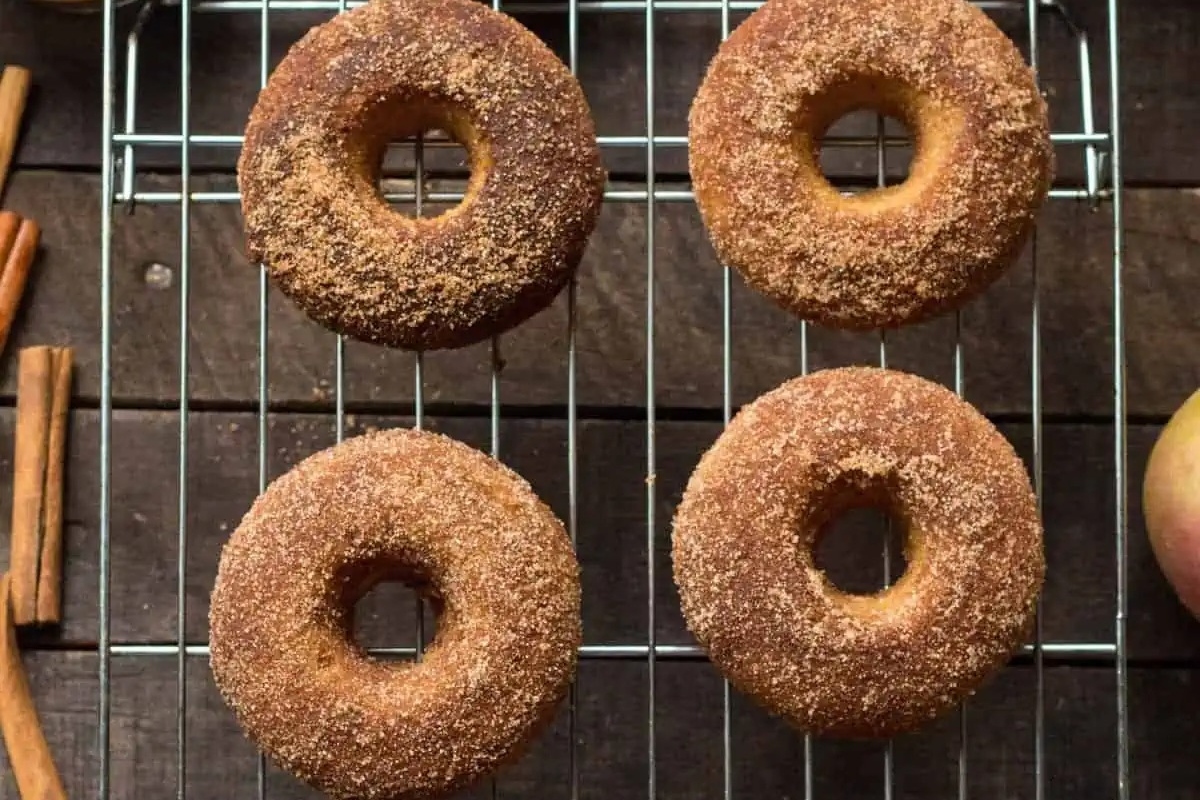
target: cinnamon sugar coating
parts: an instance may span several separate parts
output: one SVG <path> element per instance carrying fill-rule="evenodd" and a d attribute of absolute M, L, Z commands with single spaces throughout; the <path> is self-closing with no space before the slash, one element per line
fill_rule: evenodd
<path fill-rule="evenodd" d="M 964 0 L 769 0 L 732 33 L 712 60 L 689 113 L 689 159 L 698 206 L 720 260 L 738 270 L 752 286 L 795 315 L 828 326 L 849 329 L 897 327 L 961 307 L 995 280 L 1020 254 L 1053 178 L 1054 159 L 1045 107 L 1032 73 L 1010 41 L 983 12 Z M 824 131 L 845 113 L 870 108 L 902 120 L 916 138 L 909 179 L 901 185 L 844 198 L 822 175 L 817 156 Z"/>
<path fill-rule="evenodd" d="M 719 670 L 740 690 L 802 731 L 852 738 L 886 737 L 913 730 L 953 708 L 991 676 L 1025 640 L 1034 617 L 1045 569 L 1041 525 L 1029 477 L 1009 443 L 981 414 L 946 389 L 916 376 L 871 367 L 827 370 L 787 382 L 745 407 L 702 459 L 691 478 L 673 524 L 673 564 L 686 622 Z M 873 595 L 844 594 L 815 565 L 813 551 L 823 529 L 838 513 L 862 505 L 885 507 L 905 532 L 907 569 L 894 585 Z"/>
<path fill-rule="evenodd" d="M 547 46 L 513 19 L 472 0 L 374 0 L 310 30 L 275 69 L 251 113 L 238 168 L 249 257 L 266 265 L 273 282 L 312 318 L 329 328 L 367 342 L 408 349 L 433 349 L 466 346 L 516 326 L 548 305 L 575 272 L 599 213 L 605 178 L 589 109 L 578 82 Z M 469 150 L 472 175 L 463 203 L 438 217 L 417 219 L 390 209 L 378 189 L 379 166 L 388 142 L 433 129 L 444 130 Z"/>
<path fill-rule="evenodd" d="M 396 429 L 354 438 L 306 459 L 269 486 L 256 501 L 223 550 L 210 608 L 211 667 L 217 686 L 248 735 L 278 764 L 331 797 L 364 800 L 437 797 L 468 785 L 517 757 L 550 720 L 573 677 L 581 638 L 579 569 L 563 526 L 520 477 L 482 453 L 437 434 Z M 419 663 L 378 662 L 351 641 L 353 604 L 381 578 L 404 579 L 433 602 L 439 618 L 436 636 Z"/>

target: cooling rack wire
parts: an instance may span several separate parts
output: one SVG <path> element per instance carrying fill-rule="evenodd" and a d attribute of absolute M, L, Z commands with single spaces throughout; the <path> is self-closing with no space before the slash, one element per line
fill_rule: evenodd
<path fill-rule="evenodd" d="M 193 14 L 257 15 L 260 31 L 260 82 L 269 76 L 272 20 L 294 12 L 341 12 L 358 4 L 341 0 L 148 0 L 138 23 L 123 42 L 117 39 L 115 11 L 121 0 L 105 0 L 103 12 L 103 112 L 101 249 L 102 315 L 99 650 L 99 798 L 111 796 L 111 665 L 114 658 L 174 658 L 177 664 L 176 797 L 186 798 L 186 678 L 190 658 L 207 656 L 207 644 L 189 643 L 185 637 L 188 517 L 188 480 L 190 221 L 195 204 L 239 202 L 237 192 L 192 191 L 191 151 L 195 148 L 240 148 L 241 133 L 199 134 L 191 128 L 191 25 Z M 179 209 L 179 374 L 177 638 L 174 644 L 150 645 L 114 642 L 111 633 L 110 583 L 114 215 L 139 204 L 171 205 Z M 1105 0 L 1106 30 L 1083 30 L 1061 0 L 994 0 L 974 3 L 991 14 L 1019 15 L 1025 30 L 1025 56 L 1037 69 L 1049 27 L 1076 48 L 1080 94 L 1073 127 L 1052 133 L 1060 161 L 1083 162 L 1082 185 L 1055 186 L 1050 201 L 1108 205 L 1111 215 L 1113 490 L 1116 498 L 1112 541 L 1117 571 L 1113 642 L 1056 642 L 1043 639 L 1040 613 L 1033 642 L 1024 649 L 1036 672 L 1033 748 L 1033 798 L 1048 798 L 1045 776 L 1045 660 L 1056 658 L 1087 659 L 1111 666 L 1117 761 L 1112 798 L 1126 800 L 1130 797 L 1126 662 L 1127 564 L 1127 487 L 1122 276 L 1120 107 L 1114 87 L 1119 86 L 1118 0 Z M 656 187 L 656 155 L 661 149 L 686 147 L 686 137 L 658 135 L 655 128 L 656 17 L 663 12 L 706 12 L 718 17 L 723 38 L 732 30 L 734 13 L 750 12 L 761 3 L 730 0 L 576 0 L 561 2 L 503 3 L 493 0 L 493 7 L 514 14 L 557 14 L 567 19 L 568 47 L 564 58 L 573 72 L 578 68 L 581 49 L 579 19 L 588 14 L 634 14 L 644 18 L 645 124 L 641 131 L 598 137 L 600 146 L 645 152 L 646 190 L 607 190 L 604 202 L 642 204 L 646 211 L 645 390 L 645 544 L 652 555 L 657 531 L 655 335 L 655 210 L 659 203 L 693 203 L 691 191 Z M 146 20 L 157 6 L 170 4 L 180 12 L 178 131 L 137 131 L 139 50 Z M 583 646 L 580 659 L 625 659 L 643 663 L 648 674 L 644 737 L 648 744 L 645 792 L 648 800 L 656 798 L 655 671 L 659 659 L 704 659 L 696 646 L 660 644 L 656 637 L 655 563 L 647 558 L 646 638 L 643 642 Z M 577 535 L 578 469 L 576 379 L 576 286 L 568 288 L 566 449 L 569 504 L 565 522 L 573 542 Z M 1031 384 L 1033 482 L 1042 500 L 1042 363 L 1036 234 L 1032 243 Z M 259 492 L 268 484 L 268 277 L 259 269 L 257 452 Z M 178 191 L 137 191 L 137 156 L 147 148 L 172 148 L 179 154 Z M 418 139 L 405 145 L 414 149 L 413 190 L 387 193 L 388 201 L 411 204 L 419 216 L 425 203 L 458 201 L 462 194 L 425 191 L 425 149 L 447 146 L 450 142 Z M 709 322 L 722 330 L 722 351 L 723 419 L 728 424 L 733 407 L 732 310 L 733 275 L 724 269 L 722 316 Z M 903 139 L 885 133 L 882 117 L 873 136 L 831 136 L 824 147 L 874 149 L 879 186 L 885 182 L 888 152 L 904 144 Z M 335 405 L 333 424 L 339 442 L 346 432 L 344 340 L 333 336 L 330 353 Z M 500 458 L 501 399 L 499 341 L 492 341 L 490 429 L 492 454 Z M 735 744 L 732 733 L 730 687 L 723 685 L 723 797 L 732 799 Z M 959 712 L 958 798 L 968 797 L 967 721 L 968 703 Z M 569 699 L 570 799 L 580 796 L 574 690 Z M 423 358 L 417 355 L 414 378 L 414 425 L 424 425 Z M 953 389 L 963 395 L 964 353 L 956 316 Z M 814 800 L 812 741 L 804 739 L 803 798 Z M 808 372 L 808 328 L 796 323 L 797 372 Z M 893 749 L 888 744 L 882 758 L 884 799 L 893 796 Z M 384 653 L 419 657 L 424 615 L 417 608 L 418 648 L 389 648 Z M 1106 50 L 1107 80 L 1097 81 L 1092 69 L 1093 52 Z M 1107 86 L 1107 117 L 1098 120 L 1094 107 L 1099 84 Z M 267 796 L 264 761 L 259 756 L 257 797 Z M 879 336 L 879 365 L 888 365 L 887 338 Z M 886 581 L 893 560 L 885 543 L 882 554 Z"/>

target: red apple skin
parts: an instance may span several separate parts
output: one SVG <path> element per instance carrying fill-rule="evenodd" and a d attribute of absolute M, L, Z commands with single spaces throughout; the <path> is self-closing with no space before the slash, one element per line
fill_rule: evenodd
<path fill-rule="evenodd" d="M 1161 570 L 1180 600 L 1193 616 L 1200 618 L 1200 389 L 1176 410 L 1160 434 L 1148 459 L 1143 484 L 1143 514 L 1150 544 Z"/>

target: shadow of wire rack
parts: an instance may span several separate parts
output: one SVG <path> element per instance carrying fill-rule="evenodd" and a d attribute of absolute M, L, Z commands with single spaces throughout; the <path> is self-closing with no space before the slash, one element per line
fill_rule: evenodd
<path fill-rule="evenodd" d="M 193 15 L 256 15 L 261 26 L 260 79 L 265 82 L 272 65 L 268 49 L 273 21 L 298 12 L 338 13 L 358 3 L 305 0 L 180 0 L 143 6 L 142 23 L 153 13 L 181 13 L 179 129 L 138 130 L 139 46 L 145 32 L 140 22 L 124 42 L 116 39 L 115 2 L 105 3 L 102 279 L 103 283 L 101 443 L 99 796 L 115 796 L 112 779 L 111 675 L 113 659 L 173 659 L 177 666 L 176 784 L 161 790 L 189 797 L 186 673 L 207 655 L 207 644 L 186 637 L 186 584 L 189 379 L 188 333 L 190 214 L 197 204 L 238 203 L 237 191 L 193 190 L 190 154 L 197 148 L 240 148 L 240 131 L 200 133 L 190 127 L 190 21 Z M 110 596 L 113 299 L 113 215 L 148 204 L 178 206 L 180 213 L 180 279 L 179 472 L 178 637 L 172 643 L 148 644 L 113 641 Z M 1015 659 L 1032 668 L 1035 678 L 1026 783 L 1016 790 L 1022 798 L 1063 797 L 1047 780 L 1045 666 L 1057 662 L 1086 663 L 1111 675 L 1111 692 L 1104 695 L 1115 722 L 1111 734 L 1116 761 L 1104 796 L 1130 798 L 1125 631 L 1127 595 L 1126 549 L 1128 481 L 1126 466 L 1119 106 L 1113 88 L 1119 85 L 1116 1 L 1106 0 L 1106 30 L 1083 30 L 1061 0 L 997 0 L 977 3 L 1014 36 L 1036 69 L 1050 47 L 1074 49 L 1067 57 L 1077 69 L 1078 99 L 1068 105 L 1051 95 L 1056 150 L 1069 178 L 1055 183 L 1050 203 L 1074 202 L 1105 210 L 1111 220 L 1112 438 L 1116 604 L 1110 641 L 1047 641 L 1039 618 L 1034 638 Z M 656 23 L 668 13 L 705 13 L 717 20 L 723 37 L 760 3 L 737 0 L 578 0 L 494 5 L 519 18 L 556 16 L 567 28 L 565 62 L 575 71 L 588 46 L 580 35 L 580 20 L 589 15 L 637 15 L 644 20 L 645 123 L 642 129 L 598 137 L 603 149 L 641 160 L 646 188 L 608 188 L 605 203 L 642 205 L 646 210 L 644 269 L 648 288 L 643 309 L 646 343 L 643 405 L 645 493 L 644 543 L 649 555 L 662 543 L 661 499 L 656 485 L 655 276 L 655 222 L 660 204 L 692 204 L 690 189 L 658 186 L 659 159 L 686 151 L 686 136 L 658 134 L 655 111 Z M 695 645 L 658 641 L 655 558 L 646 558 L 646 637 L 638 641 L 584 645 L 582 661 L 620 661 L 646 670 L 642 728 L 619 733 L 644 744 L 644 793 L 650 799 L 666 794 L 658 782 L 656 670 L 658 664 L 705 660 Z M 901 178 L 910 142 L 885 119 L 872 116 L 839 128 L 825 140 L 822 157 L 843 153 L 845 191 L 860 191 Z M 459 201 L 454 181 L 427 181 L 427 165 L 453 144 L 436 135 L 398 145 L 401 180 L 385 184 L 387 200 L 421 214 L 430 205 Z M 576 286 L 567 295 L 565 444 L 568 499 L 565 522 L 574 541 L 578 531 L 579 413 L 576 391 Z M 1030 248 L 1033 292 L 1030 313 L 1031 467 L 1039 498 L 1043 496 L 1042 361 L 1036 236 Z M 732 720 L 738 697 L 721 684 L 718 775 L 705 796 L 740 796 L 737 772 L 744 760 Z M 271 378 L 266 351 L 268 281 L 259 271 L 258 491 L 267 485 Z M 722 372 L 722 421 L 735 412 L 732 305 L 736 277 L 724 270 L 722 315 L 706 322 L 722 330 L 723 362 L 700 367 Z M 138 189 L 138 157 L 148 149 L 172 149 L 179 154 L 178 190 Z M 957 714 L 952 793 L 960 798 L 994 796 L 972 784 L 968 727 L 970 701 Z M 598 796 L 580 775 L 575 691 L 565 711 L 569 746 L 561 761 L 563 797 Z M 345 341 L 329 337 L 334 407 L 331 422 L 339 441 L 347 432 Z M 796 736 L 798 760 L 789 797 L 850 796 L 822 794 L 816 778 L 819 756 L 813 741 Z M 492 341 L 490 450 L 501 458 L 502 395 L 500 341 Z M 893 782 L 900 758 L 891 742 L 873 754 L 884 799 L 905 795 Z M 425 424 L 423 357 L 417 355 L 410 415 L 417 426 Z M 269 784 L 268 767 L 259 757 L 252 794 L 280 796 L 303 790 L 289 784 L 282 793 Z M 795 372 L 809 370 L 809 328 L 795 324 Z M 417 646 L 376 648 L 381 657 L 418 656 L 426 617 L 416 608 Z M 963 376 L 968 354 L 957 337 L 953 350 L 953 387 L 969 399 Z M 878 337 L 878 363 L 888 365 L 888 341 Z M 885 582 L 894 565 L 886 543 L 882 555 Z M 502 778 L 489 784 L 492 795 L 507 795 Z M 1097 53 L 1103 55 L 1104 73 L 1092 69 Z"/>

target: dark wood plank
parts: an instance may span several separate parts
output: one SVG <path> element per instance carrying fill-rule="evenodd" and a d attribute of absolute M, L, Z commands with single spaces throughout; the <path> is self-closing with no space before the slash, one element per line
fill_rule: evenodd
<path fill-rule="evenodd" d="M 112 635 L 117 642 L 175 641 L 178 540 L 177 414 L 170 412 L 118 411 L 114 417 L 112 461 L 111 583 Z M 1116 605 L 1115 510 L 1111 429 L 1098 425 L 1047 425 L 1044 431 L 1044 502 L 1049 568 L 1043 619 L 1046 642 L 1113 642 Z M 645 427 L 637 422 L 583 420 L 578 433 L 578 551 L 583 568 L 585 636 L 589 644 L 638 644 L 647 639 Z M 193 413 L 189 427 L 187 602 L 189 642 L 206 641 L 208 600 L 221 546 L 258 492 L 257 421 L 252 413 Z M 68 484 L 64 628 L 37 634 L 36 642 L 56 646 L 87 644 L 97 640 L 99 466 L 97 412 L 81 410 L 72 415 Z M 1137 426 L 1130 430 L 1129 653 L 1137 660 L 1200 663 L 1200 640 L 1194 634 L 1197 623 L 1187 616 L 1164 582 L 1146 542 L 1136 501 L 1142 466 L 1158 428 Z M 654 591 L 659 642 L 689 645 L 671 575 L 668 529 L 674 508 L 698 457 L 720 433 L 720 423 L 663 422 L 657 428 L 655 559 L 657 573 Z M 565 422 L 516 418 L 501 422 L 501 456 L 524 476 L 564 520 L 569 514 Z M 411 646 L 415 640 L 416 608 L 407 590 L 383 586 L 360 605 L 359 636 L 368 645 Z M 325 415 L 283 414 L 269 418 L 267 452 L 271 477 L 334 440 L 333 420 Z M 866 590 L 881 581 L 879 539 L 860 521 L 825 553 L 831 572 Z M 489 419 L 434 416 L 428 425 L 484 450 L 490 446 Z M 350 416 L 347 432 L 412 422 L 404 417 Z M 0 411 L 0 470 L 11 462 L 12 411 Z M 1022 424 L 1002 428 L 1027 459 L 1032 451 L 1031 430 Z M 0 518 L 7 518 L 9 498 L 0 495 Z"/>
<path fill-rule="evenodd" d="M 0 54 L 34 68 L 40 88 L 31 112 L 30 133 L 18 155 L 20 165 L 97 166 L 100 154 L 101 34 L 97 17 L 64 17 L 21 0 L 4 0 L 0 13 L 16 22 L 0 32 Z M 1190 146 L 1189 132 L 1200 122 L 1186 67 L 1197 46 L 1197 23 L 1187 0 L 1168 0 L 1144 12 L 1125 10 L 1121 41 L 1129 113 L 1124 122 L 1129 143 L 1125 172 L 1132 181 L 1183 183 L 1200 179 L 1200 159 Z M 260 15 L 250 11 L 236 14 L 198 14 L 193 21 L 192 131 L 199 134 L 239 134 L 260 84 Z M 626 136 L 644 133 L 646 120 L 644 28 L 638 13 L 581 14 L 579 25 L 579 72 L 601 134 Z M 719 13 L 662 12 L 656 16 L 655 124 L 658 135 L 685 135 L 687 108 L 721 34 Z M 136 131 L 148 133 L 179 133 L 178 13 L 170 8 L 157 14 L 144 33 L 140 54 Z M 1080 69 L 1075 41 L 1054 17 L 1043 17 L 1039 60 L 1057 131 L 1080 131 Z M 1107 23 L 1103 4 L 1075 3 L 1071 8 L 1091 38 L 1093 97 L 1099 130 L 1107 130 Z M 278 11 L 271 19 L 270 62 L 276 64 L 288 45 L 325 15 Z M 521 19 L 566 59 L 569 43 L 564 14 L 521 15 Z M 645 174 L 645 154 L 641 149 L 609 148 L 608 165 L 620 174 Z M 196 168 L 231 168 L 237 151 L 225 148 L 198 148 L 191 156 Z M 846 152 L 832 166 L 843 175 L 873 175 L 874 154 Z M 167 168 L 179 162 L 176 148 L 140 148 L 137 162 L 144 167 Z M 682 148 L 663 147 L 656 157 L 659 174 L 684 174 L 687 162 Z M 1063 147 L 1060 173 L 1067 182 L 1078 183 L 1084 167 L 1079 147 Z M 1023 49 L 1028 49 L 1022 13 L 997 12 L 996 19 Z M 131 9 L 120 15 L 115 39 L 120 80 L 124 80 L 124 40 L 133 16 Z M 734 13 L 730 22 L 735 26 L 746 14 Z M 854 133 L 873 127 L 866 121 Z M 1136 146 L 1152 140 L 1154 148 Z M 124 103 L 123 85 L 116 96 Z"/>
<path fill-rule="evenodd" d="M 102 83 L 103 75 L 101 18 L 97 15 L 62 14 L 44 6 L 19 0 L 0 0 L 0 18 L 6 22 L 0 29 L 0 61 L 24 65 L 32 70 L 34 80 L 21 137 L 15 156 L 15 166 L 53 165 L 58 166 L 98 166 L 100 162 Z M 132 11 L 124 14 L 118 35 L 122 37 L 134 17 Z"/>
<path fill-rule="evenodd" d="M 1200 381 L 1200 372 L 1186 344 L 1200 334 L 1200 321 L 1187 305 L 1197 261 L 1195 220 L 1200 218 L 1200 197 L 1191 191 L 1131 191 L 1127 199 L 1125 268 L 1129 411 L 1140 416 L 1169 414 Z M 1049 415 L 1112 415 L 1112 281 L 1110 211 L 1058 200 L 1046 209 L 1036 248 L 1041 305 L 1043 411 Z M 23 171 L 14 178 L 8 205 L 45 223 L 45 243 L 12 344 L 69 343 L 78 349 L 80 397 L 99 395 L 98 182 L 89 176 Z M 180 245 L 178 208 L 148 204 L 114 220 L 114 393 L 121 404 L 172 403 L 178 399 Z M 642 204 L 607 203 L 581 270 L 577 323 L 578 401 L 585 406 L 643 406 L 645 402 L 646 210 Z M 655 207 L 656 401 L 666 407 L 720 409 L 722 402 L 722 275 L 692 203 L 662 202 Z M 190 398 L 207 403 L 247 403 L 257 401 L 258 273 L 245 262 L 236 204 L 196 204 L 190 228 Z M 1031 411 L 1032 258 L 1027 257 L 962 315 L 966 395 L 990 414 L 1022 414 Z M 733 293 L 733 400 L 741 404 L 798 373 L 801 367 L 800 325 L 735 278 Z M 271 401 L 290 407 L 332 408 L 334 336 L 307 320 L 287 299 L 271 291 L 269 351 Z M 501 399 L 507 404 L 560 407 L 567 398 L 566 297 L 502 340 Z M 413 356 L 350 342 L 347 348 L 346 398 L 352 407 L 396 408 L 412 401 L 414 390 Z M 487 404 L 491 397 L 489 348 L 485 345 L 429 355 L 425 365 L 425 399 L 437 404 Z M 888 358 L 893 366 L 944 381 L 953 381 L 954 319 L 948 316 L 890 335 Z M 878 338 L 873 334 L 849 335 L 810 328 L 810 367 L 878 362 Z M 154 262 L 168 266 L 175 282 L 168 287 L 147 278 L 146 267 Z M 196 190 L 230 187 L 228 179 L 196 178 Z M 169 191 L 172 180 L 144 175 L 144 187 Z M 6 369 L 0 391 L 12 395 L 15 375 Z"/>
<path fill-rule="evenodd" d="M 1170 0 L 1154 4 L 1145 14 L 1128 6 L 1121 15 L 1121 88 L 1123 116 L 1122 123 L 1126 132 L 1125 163 L 1130 179 L 1136 182 L 1172 186 L 1195 184 L 1200 177 L 1200 155 L 1194 146 L 1196 125 L 1200 122 L 1200 100 L 1195 92 L 1186 88 L 1194 82 L 1184 62 L 1175 61 L 1167 54 L 1195 47 L 1200 40 L 1200 21 L 1188 0 Z M 1073 3 L 1086 25 L 1100 15 L 1099 3 Z M 1142 127 L 1152 119 L 1154 127 Z"/>
<path fill-rule="evenodd" d="M 588 800 L 645 793 L 648 772 L 646 720 L 649 707 L 645 664 L 595 661 L 581 664 L 576 742 L 580 796 Z M 1063 800 L 1113 796 L 1116 783 L 1116 711 L 1113 670 L 1055 667 L 1045 670 L 1044 784 Z M 174 792 L 176 775 L 176 659 L 116 657 L 112 666 L 111 788 L 113 797 L 156 797 Z M 656 684 L 657 795 L 665 800 L 722 797 L 721 685 L 714 671 L 704 663 L 661 663 Z M 1194 687 L 1196 669 L 1131 669 L 1130 674 L 1132 799 L 1167 800 L 1188 795 L 1200 778 L 1200 769 L 1186 744 L 1194 738 L 1200 707 Z M 970 702 L 967 719 L 968 791 L 972 798 L 1002 800 L 1033 794 L 1036 673 L 1031 667 L 1005 669 Z M 82 652 L 37 652 L 24 656 L 39 709 L 70 796 L 94 796 L 100 767 L 94 736 L 99 690 L 96 655 Z M 204 658 L 188 658 L 186 787 L 196 800 L 254 796 L 256 755 L 216 693 Z M 736 693 L 733 699 L 733 789 L 737 797 L 791 797 L 803 790 L 803 739 Z M 953 714 L 926 729 L 896 740 L 893 796 L 910 800 L 955 796 L 960 741 L 957 715 Z M 812 780 L 817 797 L 866 798 L 882 796 L 884 773 L 881 744 L 815 741 Z M 565 712 L 522 761 L 497 776 L 501 797 L 565 797 L 570 790 Z M 314 798 L 319 796 L 269 765 L 268 790 L 271 798 Z M 3 769 L 0 798 L 16 798 L 9 770 Z M 486 786 L 463 796 L 486 797 Z"/>

